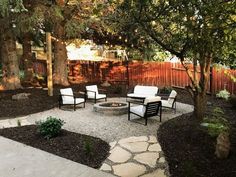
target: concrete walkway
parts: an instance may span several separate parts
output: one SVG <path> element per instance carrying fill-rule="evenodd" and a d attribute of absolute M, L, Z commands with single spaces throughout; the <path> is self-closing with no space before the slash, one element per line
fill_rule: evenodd
<path fill-rule="evenodd" d="M 22 144 L 0 136 L 0 177 L 113 177 L 113 175 L 100 171 L 78 163 L 71 161 L 35 148 Z"/>

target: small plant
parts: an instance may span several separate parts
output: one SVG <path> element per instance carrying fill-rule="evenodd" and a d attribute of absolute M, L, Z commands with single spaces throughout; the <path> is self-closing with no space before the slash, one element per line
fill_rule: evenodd
<path fill-rule="evenodd" d="M 224 118 L 224 112 L 221 108 L 217 107 L 213 110 L 211 117 L 205 117 L 202 124 L 201 125 L 205 127 L 207 127 L 208 134 L 213 137 L 217 137 L 220 133 L 227 132 L 229 132 L 229 125 L 228 121 Z"/>
<path fill-rule="evenodd" d="M 160 93 L 163 94 L 170 94 L 172 90 L 172 88 L 170 87 L 162 87 L 164 88 L 160 89 Z"/>
<path fill-rule="evenodd" d="M 62 127 L 65 123 L 63 120 L 55 118 L 51 116 L 49 117 L 47 117 L 46 121 L 40 121 L 36 122 L 36 124 L 38 128 L 39 133 L 44 136 L 44 137 L 48 139 L 51 138 L 56 137 L 59 133 L 60 132 Z"/>
<path fill-rule="evenodd" d="M 226 100 L 228 100 L 230 97 L 230 93 L 225 89 L 223 90 L 222 90 L 218 93 L 216 95 L 217 98 L 222 98 Z"/>
<path fill-rule="evenodd" d="M 20 127 L 21 126 L 21 122 L 18 118 L 17 122 L 17 126 Z"/>
<path fill-rule="evenodd" d="M 90 138 L 86 138 L 84 147 L 86 154 L 91 154 L 92 152 L 93 147 L 92 146 Z"/>

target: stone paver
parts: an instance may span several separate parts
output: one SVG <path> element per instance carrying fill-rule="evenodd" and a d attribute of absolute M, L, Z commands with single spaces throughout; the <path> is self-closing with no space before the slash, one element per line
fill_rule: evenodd
<path fill-rule="evenodd" d="M 159 169 L 151 173 L 144 175 L 140 176 L 143 177 L 166 177 L 165 173 L 164 175 L 164 170 L 161 170 Z"/>
<path fill-rule="evenodd" d="M 148 142 L 151 143 L 157 143 L 157 138 L 154 136 L 149 136 L 149 138 Z"/>
<path fill-rule="evenodd" d="M 110 165 L 109 165 L 105 163 L 100 167 L 100 170 L 105 171 L 111 171 L 112 170 Z"/>
<path fill-rule="evenodd" d="M 160 144 L 156 143 L 157 144 L 153 144 L 149 146 L 148 150 L 150 151 L 154 151 L 158 152 L 162 151 Z"/>
<path fill-rule="evenodd" d="M 131 151 L 132 152 L 142 152 L 146 151 L 149 144 L 146 142 L 135 142 L 131 143 L 124 143 L 120 144 L 121 146 Z"/>
<path fill-rule="evenodd" d="M 145 166 L 133 163 L 123 163 L 125 164 L 121 164 L 113 166 L 114 174 L 119 176 L 126 177 L 137 177 L 145 173 L 146 169 Z"/>
<path fill-rule="evenodd" d="M 161 163 L 165 163 L 166 162 L 164 157 L 161 157 L 158 162 Z"/>
<path fill-rule="evenodd" d="M 112 145 L 110 149 L 110 155 L 101 168 L 101 170 L 106 171 L 119 176 L 124 177 L 137 177 L 143 175 L 146 177 L 168 177 L 165 175 L 165 170 L 169 170 L 168 169 L 168 165 L 165 161 L 165 157 L 160 157 L 160 153 L 162 153 L 160 144 L 158 142 L 155 136 L 152 135 L 150 136 L 130 137 L 119 140 L 117 144 L 113 142 L 109 144 Z M 114 143 L 116 147 L 113 147 Z M 109 170 L 111 166 L 112 170 Z M 167 175 L 169 171 L 166 171 Z"/>
<path fill-rule="evenodd" d="M 117 143 L 121 144 L 128 143 L 141 142 L 145 142 L 149 139 L 145 136 L 141 136 L 137 137 L 133 136 L 132 137 L 126 138 L 119 140 L 119 142 Z"/>
<path fill-rule="evenodd" d="M 117 143 L 117 141 L 115 141 L 110 143 L 109 142 L 110 148 L 111 149 L 113 149 Z"/>
<path fill-rule="evenodd" d="M 109 155 L 108 159 L 116 163 L 122 163 L 127 161 L 131 158 L 132 154 L 129 152 L 125 150 L 120 147 L 116 147 L 109 152 L 111 153 L 110 156 Z"/>
<path fill-rule="evenodd" d="M 134 156 L 134 160 L 136 160 L 141 163 L 144 164 L 145 164 L 153 168 L 156 166 L 157 159 L 159 158 L 159 153 L 147 152 L 146 153 L 142 153 Z"/>

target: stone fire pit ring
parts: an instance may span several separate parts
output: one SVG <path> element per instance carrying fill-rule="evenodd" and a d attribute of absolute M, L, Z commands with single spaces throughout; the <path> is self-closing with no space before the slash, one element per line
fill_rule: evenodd
<path fill-rule="evenodd" d="M 126 114 L 128 111 L 128 103 L 124 102 L 116 101 L 112 101 L 114 102 L 106 102 L 98 103 L 94 104 L 93 110 L 96 112 L 103 114 L 110 115 L 119 115 Z"/>

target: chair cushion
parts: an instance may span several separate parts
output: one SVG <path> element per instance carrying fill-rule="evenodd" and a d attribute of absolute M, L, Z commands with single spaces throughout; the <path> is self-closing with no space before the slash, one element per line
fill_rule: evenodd
<path fill-rule="evenodd" d="M 155 86 L 146 86 L 136 85 L 134 89 L 134 93 L 137 94 L 141 94 L 142 96 L 142 94 L 155 96 L 157 94 L 158 90 L 159 89 Z"/>
<path fill-rule="evenodd" d="M 140 105 L 138 106 L 136 106 L 130 107 L 130 112 L 134 113 L 142 117 L 144 116 L 146 108 L 146 106 Z"/>
<path fill-rule="evenodd" d="M 172 103 L 168 103 L 170 102 L 167 100 L 161 100 L 163 108 L 164 107 L 172 108 Z"/>
<path fill-rule="evenodd" d="M 97 85 L 89 85 L 91 86 L 86 86 L 86 89 L 88 98 L 95 98 L 95 93 L 94 93 L 95 91 L 97 96 L 98 92 L 98 88 Z M 88 92 L 91 91 L 93 92 Z"/>
<path fill-rule="evenodd" d="M 175 90 L 172 90 L 170 94 L 168 99 L 168 103 L 172 105 L 174 101 L 175 97 L 176 99 L 177 93 Z"/>
<path fill-rule="evenodd" d="M 64 89 L 60 89 L 60 92 L 62 96 L 62 101 L 64 105 L 64 102 L 69 102 L 73 101 L 74 102 L 73 92 L 71 88 L 66 88 Z M 68 95 L 70 96 L 65 96 Z"/>
<path fill-rule="evenodd" d="M 82 98 L 75 98 L 75 104 L 85 103 L 84 102 L 86 101 Z M 73 100 L 69 99 L 71 100 L 68 99 L 64 101 L 63 100 L 63 104 L 74 104 L 74 98 Z"/>
<path fill-rule="evenodd" d="M 149 97 L 145 98 L 144 103 L 144 105 L 147 105 L 147 103 L 159 101 L 161 101 L 161 97 L 159 96 L 152 96 L 154 97 Z"/>

